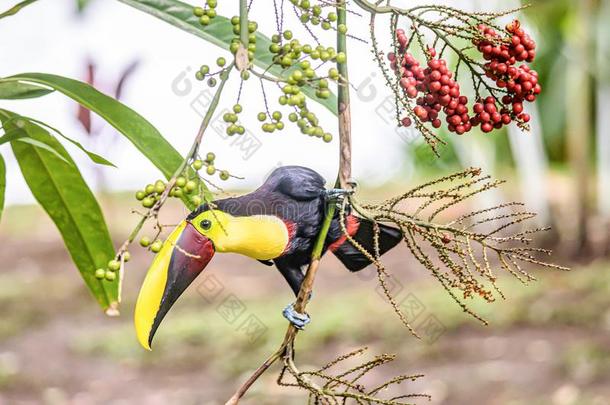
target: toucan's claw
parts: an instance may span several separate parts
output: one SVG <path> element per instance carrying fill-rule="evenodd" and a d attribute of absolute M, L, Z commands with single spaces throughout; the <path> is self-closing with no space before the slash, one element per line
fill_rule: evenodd
<path fill-rule="evenodd" d="M 332 189 L 324 190 L 324 195 L 327 200 L 336 199 L 334 198 L 342 197 L 353 194 L 355 190 L 351 189 L 346 189 L 334 188 Z"/>
<path fill-rule="evenodd" d="M 294 308 L 294 302 L 285 307 L 282 313 L 285 318 L 295 326 L 298 330 L 303 330 L 306 325 L 311 322 L 311 320 L 308 314 L 304 314 L 297 312 Z"/>

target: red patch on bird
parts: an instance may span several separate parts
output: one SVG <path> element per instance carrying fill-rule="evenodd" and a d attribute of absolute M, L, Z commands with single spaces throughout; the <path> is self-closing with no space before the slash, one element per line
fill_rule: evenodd
<path fill-rule="evenodd" d="M 349 236 L 352 237 L 355 235 L 358 230 L 360 223 L 359 219 L 353 215 L 350 215 L 345 218 L 345 228 Z M 329 245 L 328 249 L 333 252 L 339 248 L 347 239 L 347 235 L 342 234 L 342 236 L 330 245 Z"/>
<path fill-rule="evenodd" d="M 287 229 L 288 235 L 288 242 L 282 254 L 286 253 L 290 248 L 292 244 L 293 239 L 296 234 L 297 230 L 297 225 L 295 222 L 283 219 L 283 221 Z"/>

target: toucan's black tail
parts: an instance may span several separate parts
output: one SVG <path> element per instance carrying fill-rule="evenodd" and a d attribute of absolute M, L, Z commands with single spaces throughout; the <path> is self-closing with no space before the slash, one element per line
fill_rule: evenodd
<path fill-rule="evenodd" d="M 339 240 L 332 244 L 329 248 L 350 271 L 355 272 L 363 269 L 372 262 L 343 235 Z M 374 255 L 374 225 L 371 221 L 351 215 L 346 218 L 346 229 L 352 238 L 362 246 L 367 251 Z M 400 230 L 396 228 L 379 223 L 379 250 L 382 255 L 398 244 L 402 239 L 402 234 Z"/>

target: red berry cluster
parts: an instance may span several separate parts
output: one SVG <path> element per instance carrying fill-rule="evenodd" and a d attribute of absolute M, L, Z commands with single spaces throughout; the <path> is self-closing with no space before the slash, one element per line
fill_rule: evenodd
<path fill-rule="evenodd" d="M 460 95 L 460 85 L 452 78 L 453 74 L 447 67 L 446 60 L 435 58 L 436 52 L 432 47 L 428 51 L 430 58 L 425 69 L 412 55 L 406 51 L 408 40 L 403 29 L 398 29 L 396 33 L 401 57 L 400 61 L 394 53 L 388 55 L 392 67 L 401 77 L 399 83 L 406 96 L 412 99 L 417 98 L 417 106 L 412 110 L 421 122 L 430 122 L 434 128 L 439 128 L 442 124 L 439 114 L 442 110 L 445 113 L 449 131 L 461 134 L 469 131 L 472 126 L 468 114 L 467 97 Z M 403 126 L 409 126 L 413 123 L 408 116 L 402 119 Z"/>
<path fill-rule="evenodd" d="M 427 66 L 422 66 L 408 51 L 409 40 L 402 29 L 397 29 L 398 54 L 390 53 L 388 57 L 391 67 L 400 78 L 399 84 L 407 98 L 416 99 L 416 105 L 413 109 L 414 115 L 423 123 L 430 122 L 434 128 L 439 128 L 442 123 L 440 117 L 441 112 L 445 113 L 449 131 L 461 134 L 468 132 L 475 126 L 481 126 L 482 131 L 486 133 L 499 129 L 515 120 L 520 123 L 528 123 L 531 117 L 522 110 L 524 101 L 533 102 L 541 90 L 537 72 L 525 64 L 517 65 L 517 62 L 532 62 L 535 57 L 535 42 L 521 29 L 519 21 L 516 20 L 506 27 L 507 37 L 501 37 L 493 28 L 483 25 L 478 26 L 483 37 L 473 41 L 486 61 L 484 68 L 486 76 L 495 82 L 498 88 L 506 89 L 506 94 L 499 100 L 492 96 L 479 100 L 473 106 L 474 117 L 469 115 L 468 98 L 460 94 L 460 85 L 452 78 L 453 74 L 448 68 L 446 61 L 436 57 L 436 51 L 429 47 Z M 412 124 L 411 117 L 404 117 L 401 122 L 406 128 Z"/>
<path fill-rule="evenodd" d="M 503 123 L 510 123 L 513 118 L 523 122 L 528 122 L 531 117 L 523 112 L 523 101 L 533 102 L 541 91 L 541 87 L 538 81 L 538 73 L 527 65 L 516 65 L 517 62 L 532 62 L 535 57 L 535 42 L 521 29 L 519 21 L 515 20 L 505 28 L 510 35 L 503 38 L 491 28 L 481 24 L 478 28 L 485 38 L 473 41 L 483 56 L 488 62 L 484 65 L 486 76 L 493 80 L 499 88 L 505 88 L 508 94 L 502 98 L 503 107 L 500 112 L 502 119 L 485 120 L 486 116 L 477 116 L 481 124 L 488 123 L 497 128 L 501 127 Z M 484 113 L 493 110 L 490 104 L 497 109 L 495 101 L 487 103 L 488 99 L 479 103 L 483 105 Z M 475 109 L 481 111 L 481 105 Z M 485 128 L 490 128 L 486 124 Z"/>

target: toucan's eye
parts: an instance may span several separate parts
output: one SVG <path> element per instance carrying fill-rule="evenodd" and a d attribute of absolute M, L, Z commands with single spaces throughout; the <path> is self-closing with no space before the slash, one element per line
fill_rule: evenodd
<path fill-rule="evenodd" d="M 200 225 L 203 230 L 208 230 L 211 228 L 212 224 L 210 220 L 206 219 L 205 219 L 200 222 Z"/>

